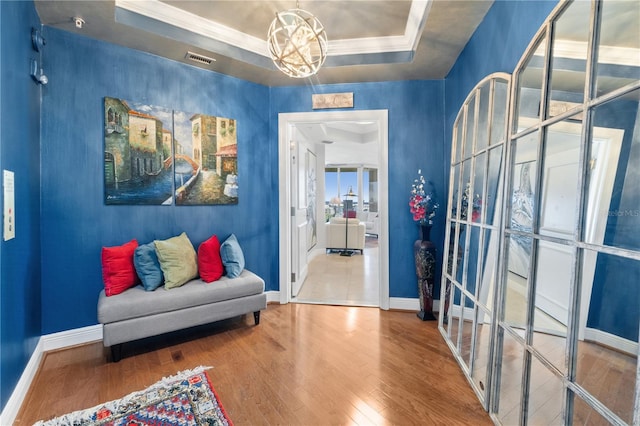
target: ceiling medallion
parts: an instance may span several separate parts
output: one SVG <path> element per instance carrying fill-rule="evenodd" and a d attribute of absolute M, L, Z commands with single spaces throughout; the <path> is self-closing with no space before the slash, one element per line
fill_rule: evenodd
<path fill-rule="evenodd" d="M 296 8 L 282 12 L 276 13 L 276 17 L 271 24 L 268 33 L 268 40 L 269 52 L 276 67 L 289 76 L 295 78 L 304 78 L 314 75 L 325 62 L 328 42 L 324 27 L 317 18 L 310 13 L 299 8 L 297 3 Z"/>

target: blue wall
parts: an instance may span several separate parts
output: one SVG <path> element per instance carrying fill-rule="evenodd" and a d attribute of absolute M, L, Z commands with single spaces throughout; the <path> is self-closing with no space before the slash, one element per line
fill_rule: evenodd
<path fill-rule="evenodd" d="M 264 277 L 268 289 L 277 288 L 278 266 L 277 258 L 278 246 L 277 221 L 271 220 L 277 208 L 277 160 L 270 146 L 272 142 L 269 136 L 269 88 L 140 52 L 46 27 L 45 70 L 50 79 L 43 93 L 42 147 L 42 291 L 42 334 L 97 324 L 96 301 L 102 287 L 100 247 L 118 245 L 135 238 L 141 243 L 171 237 L 185 231 L 195 247 L 214 233 L 222 239 L 235 232 L 244 251 L 247 268 Z M 237 119 L 239 184 L 239 201 L 237 205 L 203 206 L 106 206 L 103 199 L 104 189 L 103 158 L 104 144 L 103 127 L 104 96 L 142 102 L 171 109 Z"/>
<path fill-rule="evenodd" d="M 278 113 L 311 111 L 311 95 L 317 93 L 354 92 L 354 110 L 387 109 L 389 126 L 388 142 L 389 210 L 389 257 L 390 297 L 418 298 L 418 290 L 413 257 L 413 243 L 419 236 L 419 230 L 410 213 L 408 203 L 412 183 L 417 176 L 417 170 L 421 169 L 426 179 L 433 181 L 443 207 L 445 188 L 443 166 L 449 159 L 445 160 L 445 144 L 442 119 L 444 112 L 444 81 L 415 81 L 324 85 L 272 88 L 270 109 L 271 135 L 272 144 L 277 146 L 277 133 Z M 440 264 L 444 237 L 444 217 L 442 208 L 438 213 L 431 236 L 438 249 L 438 265 Z"/>
<path fill-rule="evenodd" d="M 40 23 L 32 2 L 4 2 L 0 3 L 0 19 L 2 31 L 0 42 L 0 169 L 15 172 L 15 210 L 16 238 L 0 243 L 1 266 L 0 285 L 0 407 L 4 408 L 36 345 L 41 332 L 40 261 L 40 165 L 39 161 L 40 143 L 40 89 L 29 75 L 30 58 L 38 59 L 38 54 L 31 47 L 30 33 L 32 27 L 39 28 Z"/>

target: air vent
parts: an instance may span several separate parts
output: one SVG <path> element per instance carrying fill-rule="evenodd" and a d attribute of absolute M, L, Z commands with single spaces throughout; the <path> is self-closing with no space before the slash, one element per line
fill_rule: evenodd
<path fill-rule="evenodd" d="M 215 59 L 196 53 L 190 51 L 189 50 L 185 56 L 185 58 L 199 63 L 209 65 L 213 62 L 215 61 Z"/>

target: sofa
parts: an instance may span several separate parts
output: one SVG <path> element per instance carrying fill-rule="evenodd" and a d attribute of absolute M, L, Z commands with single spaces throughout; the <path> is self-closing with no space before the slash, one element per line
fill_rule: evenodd
<path fill-rule="evenodd" d="M 379 236 L 379 212 L 358 212 L 356 217 L 361 222 L 365 224 L 366 234 L 372 235 Z"/>
<path fill-rule="evenodd" d="M 333 217 L 326 225 L 326 249 L 342 250 L 340 249 L 359 250 L 362 254 L 365 244 L 365 235 L 366 229 L 365 224 L 354 218 L 348 220 L 344 218 Z M 347 237 L 347 244 L 345 244 L 346 231 Z M 348 227 L 347 232 L 344 227 Z"/>
<path fill-rule="evenodd" d="M 111 348 L 112 360 L 116 362 L 120 360 L 123 343 L 252 313 L 257 326 L 260 321 L 260 311 L 266 308 L 265 281 L 245 267 L 244 255 L 236 237 L 232 234 L 221 244 L 215 234 L 199 245 L 197 253 L 185 232 L 178 236 L 139 245 L 136 239 L 120 246 L 102 248 L 102 264 L 104 287 L 98 296 L 97 313 L 99 323 L 103 325 L 103 346 Z"/>
<path fill-rule="evenodd" d="M 200 279 L 194 279 L 179 287 L 168 290 L 161 288 L 151 292 L 145 290 L 141 284 L 130 288 L 119 294 L 107 297 L 104 290 L 100 292 L 98 303 L 98 320 L 103 326 L 103 346 L 111 348 L 112 359 L 115 363 L 121 359 L 121 344 L 127 342 L 231 318 L 253 312 L 255 324 L 259 324 L 261 310 L 266 309 L 266 295 L 264 291 L 265 282 L 259 276 L 245 269 L 237 278 L 222 277 L 215 282 L 207 283 Z"/>

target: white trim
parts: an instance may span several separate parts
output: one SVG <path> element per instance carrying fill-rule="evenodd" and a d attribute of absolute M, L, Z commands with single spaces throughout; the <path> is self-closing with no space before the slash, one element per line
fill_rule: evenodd
<path fill-rule="evenodd" d="M 419 299 L 415 298 L 397 298 L 393 297 L 395 298 L 390 298 L 390 309 L 399 310 L 415 311 L 419 311 L 420 306 L 419 305 Z"/>
<path fill-rule="evenodd" d="M 240 49 L 257 54 L 266 58 L 270 58 L 266 39 L 256 37 L 157 0 L 140 1 L 136 0 L 115 0 L 115 8 L 163 23 L 224 44 L 228 47 Z M 395 36 L 354 38 L 328 41 L 327 55 L 334 57 L 342 56 L 415 51 L 420 40 L 424 26 L 430 11 L 433 0 L 413 0 L 407 18 L 404 34 Z M 265 37 L 268 32 L 265 27 Z"/>
<path fill-rule="evenodd" d="M 0 415 L 0 425 L 9 425 L 13 424 L 34 378 L 38 370 L 43 354 L 43 347 L 42 338 L 40 338 L 18 382 Z"/>
<path fill-rule="evenodd" d="M 271 290 L 265 292 L 267 296 L 267 303 L 279 303 L 281 302 L 280 297 L 281 299 L 280 292 L 278 291 Z"/>
<path fill-rule="evenodd" d="M 285 304 L 291 302 L 291 243 L 290 239 L 291 219 L 291 204 L 290 200 L 291 186 L 291 165 L 289 160 L 291 147 L 291 129 L 298 123 L 320 123 L 330 121 L 371 121 L 376 123 L 378 131 L 379 157 L 378 171 L 379 175 L 379 196 L 380 218 L 379 253 L 379 268 L 380 286 L 379 303 L 380 309 L 389 310 L 389 263 L 388 220 L 388 110 L 368 110 L 286 113 L 280 113 L 278 117 L 278 157 L 279 199 L 279 258 L 280 262 L 279 275 L 280 303 Z"/>
<path fill-rule="evenodd" d="M 416 311 L 416 312 L 420 311 L 420 303 L 418 298 L 399 298 L 391 297 L 390 300 L 390 309 L 397 310 Z M 439 300 L 433 300 L 433 312 L 439 312 Z"/>
<path fill-rule="evenodd" d="M 115 7 L 123 10 L 168 24 L 204 37 L 222 42 L 230 46 L 236 46 L 262 56 L 269 57 L 268 47 L 266 41 L 186 11 L 166 3 L 156 0 L 141 1 L 137 0 L 115 0 Z"/>
<path fill-rule="evenodd" d="M 44 354 L 48 351 L 54 350 L 96 341 L 102 341 L 102 324 L 80 328 L 41 336 L 17 384 L 0 416 L 0 425 L 8 425 L 13 424 L 34 378 L 37 373 Z"/>
<path fill-rule="evenodd" d="M 43 352 L 59 349 L 91 342 L 102 341 L 103 339 L 103 328 L 102 324 L 96 324 L 98 325 L 89 326 L 61 332 L 44 335 L 41 338 Z"/>
<path fill-rule="evenodd" d="M 638 350 L 638 343 L 597 329 L 589 328 L 584 329 L 584 341 L 592 341 L 603 345 L 623 352 L 632 356 L 637 356 Z"/>

